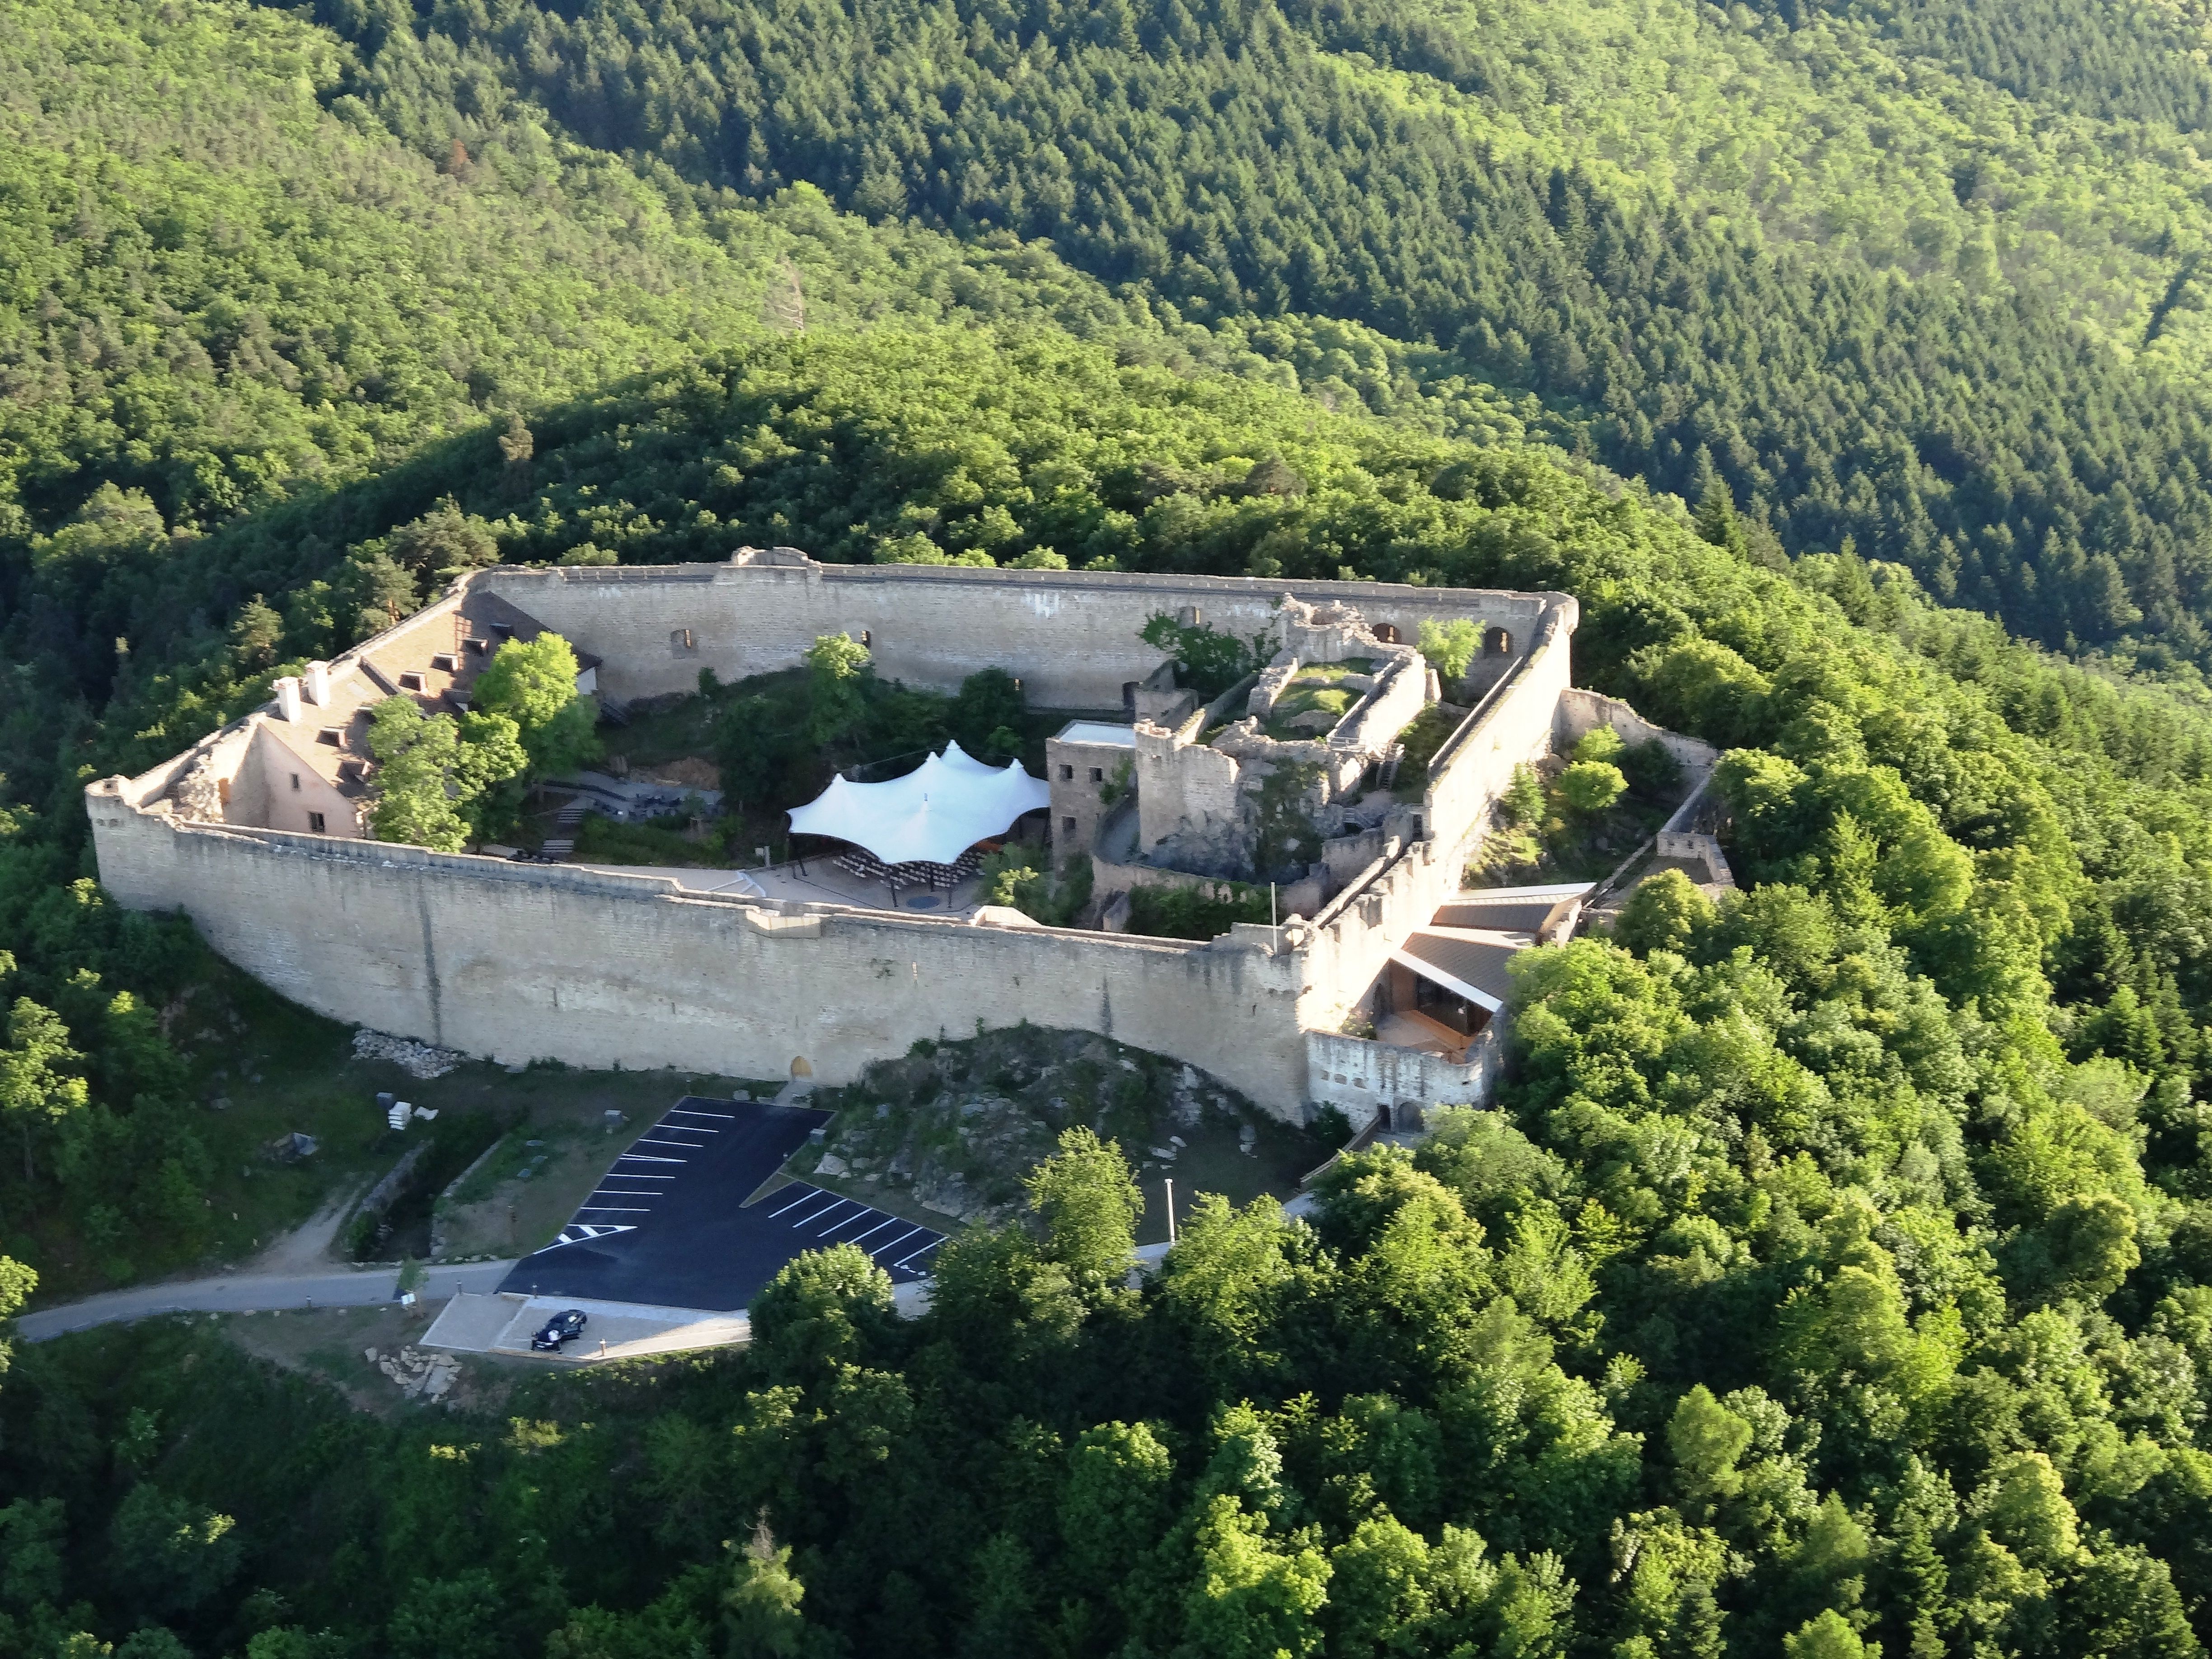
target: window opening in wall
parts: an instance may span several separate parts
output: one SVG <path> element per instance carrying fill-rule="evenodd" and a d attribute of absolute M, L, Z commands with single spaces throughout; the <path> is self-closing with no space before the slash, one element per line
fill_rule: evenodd
<path fill-rule="evenodd" d="M 1501 627 L 1492 627 L 1485 633 L 1482 644 L 1483 653 L 1487 656 L 1510 655 L 1513 648 L 1513 641 L 1511 634 Z"/>
<path fill-rule="evenodd" d="M 431 665 L 434 671 L 448 673 L 456 672 L 456 660 L 453 653 L 440 653 L 433 656 Z"/>
<path fill-rule="evenodd" d="M 411 691 L 422 691 L 426 686 L 425 677 L 421 672 L 410 671 L 401 673 L 400 683 L 402 689 Z"/>
<path fill-rule="evenodd" d="M 1103 783 L 1103 772 L 1102 768 L 1094 767 L 1089 769 L 1089 781 L 1094 784 Z"/>
<path fill-rule="evenodd" d="M 860 638 L 860 643 L 866 648 L 872 649 L 872 630 L 862 629 Z"/>
<path fill-rule="evenodd" d="M 307 815 L 310 833 L 319 835 L 325 833 L 325 815 L 319 811 L 310 811 Z"/>
<path fill-rule="evenodd" d="M 1071 816 L 1064 816 L 1061 820 L 1062 833 L 1066 836 L 1073 838 L 1077 830 L 1077 819 Z"/>
<path fill-rule="evenodd" d="M 1378 623 L 1372 625 L 1371 630 L 1378 641 L 1384 643 L 1395 644 L 1402 641 L 1399 629 L 1394 624 Z"/>
<path fill-rule="evenodd" d="M 465 648 L 471 653 L 479 654 L 484 653 L 488 647 L 488 642 L 483 638 L 472 635 L 466 638 L 464 641 Z"/>
<path fill-rule="evenodd" d="M 694 631 L 689 629 L 679 629 L 672 631 L 671 641 L 672 653 L 678 656 L 695 655 L 697 648 Z"/>
<path fill-rule="evenodd" d="M 1074 775 L 1074 769 L 1073 765 L 1064 763 L 1060 768 L 1061 781 L 1073 781 Z"/>
<path fill-rule="evenodd" d="M 316 741 L 320 744 L 334 747 L 340 747 L 342 743 L 341 733 L 338 728 L 326 726 L 319 730 Z"/>
<path fill-rule="evenodd" d="M 1139 682 L 1131 681 L 1123 683 L 1122 699 L 1124 712 L 1133 718 Z"/>
<path fill-rule="evenodd" d="M 299 792 L 301 787 L 301 775 L 293 772 L 289 776 L 290 789 L 294 792 Z"/>

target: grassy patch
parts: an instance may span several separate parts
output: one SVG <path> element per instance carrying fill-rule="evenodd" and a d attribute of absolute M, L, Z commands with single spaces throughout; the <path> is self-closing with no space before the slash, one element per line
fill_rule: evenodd
<path fill-rule="evenodd" d="M 1322 736 L 1346 714 L 1364 693 L 1340 684 L 1347 673 L 1366 673 L 1369 664 L 1348 663 L 1312 665 L 1303 668 L 1288 683 L 1270 711 L 1264 726 L 1267 734 L 1279 740 L 1295 740 Z M 1314 714 L 1328 717 L 1329 727 L 1320 727 L 1317 721 L 1301 720 Z"/>
<path fill-rule="evenodd" d="M 1404 750 L 1393 793 L 1400 799 L 1417 799 L 1425 793 L 1430 781 L 1428 769 L 1436 755 L 1469 711 L 1449 704 L 1428 705 L 1398 736 Z"/>

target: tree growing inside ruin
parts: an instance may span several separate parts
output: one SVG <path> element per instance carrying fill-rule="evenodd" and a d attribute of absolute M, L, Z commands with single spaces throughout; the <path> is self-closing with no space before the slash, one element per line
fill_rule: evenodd
<path fill-rule="evenodd" d="M 817 744 L 828 743 L 857 723 L 864 706 L 864 682 L 872 665 L 867 647 L 842 634 L 819 636 L 805 653 L 809 703 L 805 723 L 806 734 Z"/>
<path fill-rule="evenodd" d="M 510 821 L 520 799 L 518 787 L 529 766 L 516 723 L 504 715 L 475 711 L 458 720 L 446 714 L 427 714 L 410 696 L 386 699 L 371 714 L 369 745 L 379 764 L 374 778 L 377 796 L 369 823 L 376 838 L 446 851 L 459 851 L 472 838 Z"/>
<path fill-rule="evenodd" d="M 1577 741 L 1571 762 L 1559 781 L 1559 791 L 1568 807 L 1589 817 L 1612 807 L 1627 790 L 1627 779 L 1618 763 L 1627 745 L 1611 726 L 1603 726 L 1593 728 Z"/>
<path fill-rule="evenodd" d="M 994 667 L 967 676 L 946 716 L 952 736 L 975 757 L 1000 763 L 1018 756 L 1021 747 L 1021 733 L 1026 720 L 1026 706 L 1019 682 L 1004 669 Z"/>
<path fill-rule="evenodd" d="M 1177 664 L 1177 683 L 1210 699 L 1221 695 L 1243 677 L 1255 671 L 1273 654 L 1265 633 L 1258 633 L 1247 641 L 1201 623 L 1184 626 L 1174 616 L 1164 612 L 1152 615 L 1139 631 L 1139 638 L 1146 644 L 1171 655 Z"/>
<path fill-rule="evenodd" d="M 368 743 L 379 767 L 374 775 L 377 797 L 370 816 L 371 828 L 378 839 L 420 846 L 440 851 L 459 851 L 466 843 L 468 825 L 459 811 L 455 775 L 459 765 L 458 724 L 448 715 L 426 715 L 411 697 L 394 696 L 378 705 L 371 716 Z"/>
<path fill-rule="evenodd" d="M 597 708 L 577 690 L 578 665 L 573 649 L 562 635 L 547 632 L 529 641 L 512 640 L 502 645 L 472 686 L 471 699 L 477 711 L 507 716 L 516 726 L 532 774 L 540 776 L 565 776 L 599 757 L 603 751 L 596 734 Z"/>
<path fill-rule="evenodd" d="M 1480 624 L 1462 617 L 1441 624 L 1431 620 L 1422 620 L 1418 633 L 1418 648 L 1447 686 L 1464 677 L 1480 649 L 1481 635 Z"/>

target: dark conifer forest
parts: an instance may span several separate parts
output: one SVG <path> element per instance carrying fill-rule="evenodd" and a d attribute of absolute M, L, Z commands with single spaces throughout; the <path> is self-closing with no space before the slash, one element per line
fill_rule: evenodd
<path fill-rule="evenodd" d="M 237 992 L 186 922 L 125 912 L 97 884 L 82 788 L 169 755 L 438 592 L 444 561 L 667 564 L 784 544 L 844 563 L 893 558 L 1565 590 L 1581 601 L 1575 678 L 1717 745 L 1736 896 L 1651 883 L 1611 930 L 1525 956 L 1496 1109 L 1436 1112 L 1428 1138 L 1336 1164 L 1309 1219 L 1201 1197 L 1158 1271 L 1130 1285 L 1131 1149 L 1072 1134 L 1014 1221 L 953 1239 L 924 1317 L 893 1317 L 889 1280 L 849 1249 L 801 1258 L 757 1299 L 749 1348 L 674 1363 L 523 1376 L 497 1412 L 373 1410 L 202 1318 L 15 1343 L 0 1384 L 0 1659 L 659 1659 L 659 1656 L 1557 1656 L 1560 1659 L 1973 1659 L 2197 1654 L 2212 1622 L 2212 13 L 2174 4 L 1463 0 L 893 0 L 866 9 L 802 0 L 15 0 L 0 13 L 0 1308 L 219 1267 L 254 1189 L 209 1101 L 228 1056 L 188 1009 Z"/>

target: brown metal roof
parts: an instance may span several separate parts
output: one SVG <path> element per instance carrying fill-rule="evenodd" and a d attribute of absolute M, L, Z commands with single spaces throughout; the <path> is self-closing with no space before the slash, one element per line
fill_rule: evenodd
<path fill-rule="evenodd" d="M 1416 930 L 1392 957 L 1405 966 L 1495 1013 L 1509 1001 L 1513 986 L 1506 966 L 1512 957 L 1535 942 L 1530 933 L 1429 929 Z"/>
<path fill-rule="evenodd" d="M 1595 884 L 1581 883 L 1534 887 L 1498 889 L 1486 892 L 1464 893 L 1437 908 L 1431 925 L 1448 927 L 1545 934 L 1565 920 L 1577 904 L 1592 890 Z"/>

